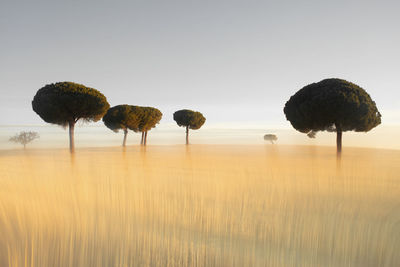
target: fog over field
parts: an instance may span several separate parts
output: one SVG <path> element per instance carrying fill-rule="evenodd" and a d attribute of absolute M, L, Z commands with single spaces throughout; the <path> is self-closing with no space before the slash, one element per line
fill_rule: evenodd
<path fill-rule="evenodd" d="M 72 266 L 76 267 L 143 266 L 347 266 L 371 267 L 380 266 L 395 267 L 400 261 L 400 198 L 400 151 L 352 148 L 344 149 L 341 165 L 337 163 L 335 149 L 314 146 L 256 145 L 177 145 L 140 147 L 79 149 L 73 158 L 66 149 L 54 149 L 0 150 L 0 266 Z"/>
<path fill-rule="evenodd" d="M 258 1 L 223 0 L 201 1 L 179 0 L 91 0 L 69 1 L 40 0 L 30 1 L 0 0 L 0 267 L 400 267 L 400 0 L 308 0 Z"/>
<path fill-rule="evenodd" d="M 195 144 L 268 144 L 262 137 L 266 134 L 276 134 L 278 138 L 277 144 L 296 145 L 314 145 L 335 146 L 335 133 L 321 132 L 317 134 L 317 138 L 313 139 L 309 138 L 304 134 L 297 132 L 290 128 L 283 128 L 276 125 L 269 126 L 260 122 L 254 123 L 246 123 L 233 123 L 205 124 L 201 130 L 191 131 L 191 142 Z M 6 125 L 0 126 L 0 149 L 21 149 L 22 146 L 8 141 L 11 136 L 21 131 L 35 131 L 39 133 L 41 138 L 27 145 L 27 149 L 32 148 L 64 148 L 68 147 L 68 131 L 59 126 L 41 124 L 43 125 Z M 400 149 L 400 139 L 397 137 L 400 132 L 400 126 L 390 125 L 380 126 L 367 133 L 346 132 L 343 136 L 344 146 L 357 147 L 370 147 L 392 149 Z M 78 147 L 89 147 L 120 146 L 123 138 L 123 132 L 115 133 L 105 127 L 102 122 L 94 124 L 81 124 L 77 127 L 75 140 Z M 185 130 L 172 123 L 164 123 L 162 122 L 149 132 L 148 145 L 166 145 L 183 144 L 185 141 Z M 140 134 L 129 131 L 127 139 L 127 145 L 137 146 L 140 142 Z"/>

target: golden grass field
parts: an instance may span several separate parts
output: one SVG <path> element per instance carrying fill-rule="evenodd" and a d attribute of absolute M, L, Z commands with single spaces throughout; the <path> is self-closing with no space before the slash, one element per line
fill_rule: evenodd
<path fill-rule="evenodd" d="M 400 267 L 400 151 L 353 148 L 345 147 L 341 164 L 336 163 L 335 147 L 258 145 L 193 145 L 189 146 L 158 146 L 119 148 L 78 149 L 73 159 L 66 150 L 0 150 L 0 266 L 25 267 L 108 267 L 139 266 L 321 266 Z"/>

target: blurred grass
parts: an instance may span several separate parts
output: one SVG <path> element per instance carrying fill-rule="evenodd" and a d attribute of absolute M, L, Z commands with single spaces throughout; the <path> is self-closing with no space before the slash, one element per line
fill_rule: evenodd
<path fill-rule="evenodd" d="M 340 166 L 336 162 L 335 149 L 330 147 L 263 146 L 194 145 L 190 146 L 161 146 L 117 148 L 80 149 L 72 159 L 66 150 L 0 151 L 0 266 L 62 267 L 159 266 L 361 266 L 400 266 L 400 151 L 346 148 Z"/>

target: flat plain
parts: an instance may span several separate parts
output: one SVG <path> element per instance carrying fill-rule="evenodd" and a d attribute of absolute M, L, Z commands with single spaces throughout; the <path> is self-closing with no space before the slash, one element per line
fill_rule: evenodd
<path fill-rule="evenodd" d="M 266 145 L 201 145 L 177 146 L 120 147 L 78 149 L 75 156 L 71 157 L 67 150 L 53 149 L 0 150 L 0 266 L 21 267 L 97 267 L 156 266 L 326 266 L 395 267 L 400 265 L 400 151 L 345 147 L 342 160 L 337 161 L 334 147 Z"/>

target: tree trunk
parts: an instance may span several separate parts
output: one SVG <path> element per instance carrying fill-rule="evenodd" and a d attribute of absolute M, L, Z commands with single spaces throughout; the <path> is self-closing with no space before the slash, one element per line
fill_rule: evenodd
<path fill-rule="evenodd" d="M 337 156 L 339 157 L 341 156 L 342 148 L 342 131 L 338 130 L 340 131 L 337 131 L 337 139 L 336 141 L 337 145 Z"/>
<path fill-rule="evenodd" d="M 124 129 L 124 136 L 122 146 L 125 147 L 126 146 L 126 142 L 128 130 L 126 129 Z"/>
<path fill-rule="evenodd" d="M 147 132 L 146 130 L 144 137 L 144 144 L 146 147 L 147 141 Z"/>
<path fill-rule="evenodd" d="M 70 149 L 70 153 L 74 153 L 75 152 L 74 137 L 74 132 L 75 122 L 71 121 L 69 123 L 69 141 Z"/>
<path fill-rule="evenodd" d="M 186 126 L 186 145 L 190 144 L 189 143 L 189 126 Z"/>
<path fill-rule="evenodd" d="M 141 132 L 141 140 L 140 144 L 143 145 L 144 141 L 144 132 Z"/>
<path fill-rule="evenodd" d="M 26 148 L 26 144 L 23 144 L 24 148 L 25 151 Z"/>

